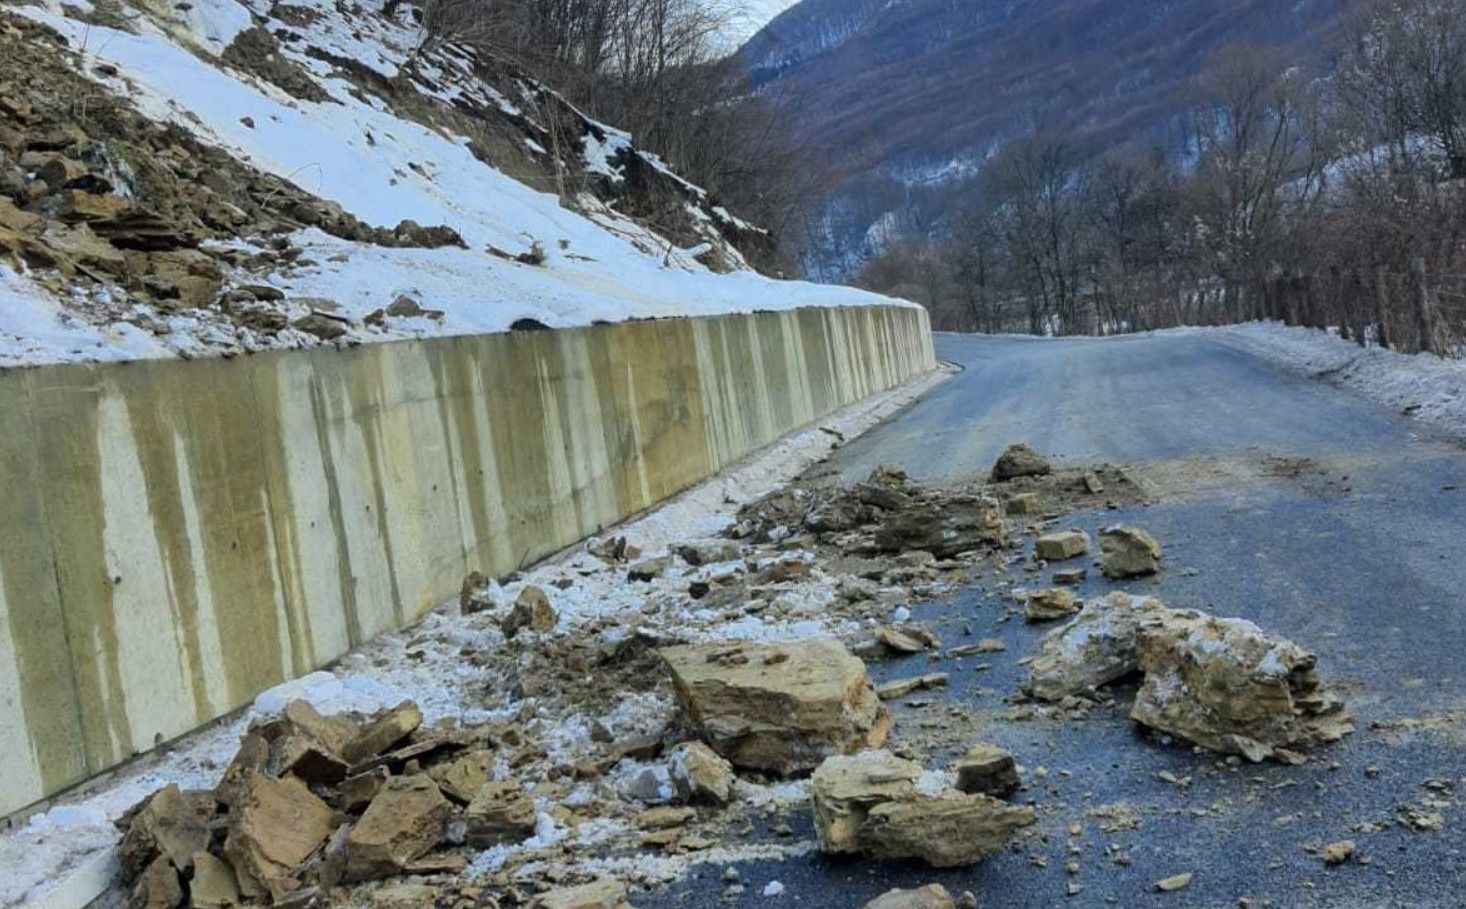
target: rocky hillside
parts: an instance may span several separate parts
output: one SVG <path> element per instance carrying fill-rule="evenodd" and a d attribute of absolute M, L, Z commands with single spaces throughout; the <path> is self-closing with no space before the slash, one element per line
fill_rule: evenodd
<path fill-rule="evenodd" d="M 742 221 L 613 128 L 584 117 L 553 91 L 500 60 L 428 37 L 411 2 L 209 0 L 173 5 L 80 0 L 62 5 L 0 3 L 0 336 L 0 364 L 218 353 L 447 333 L 574 325 L 603 320 L 866 301 L 859 294 L 770 281 L 753 270 L 772 245 L 766 232 Z"/>
<path fill-rule="evenodd" d="M 1185 99 L 1188 83 L 1213 50 L 1235 42 L 1283 43 L 1314 48 L 1341 8 L 1341 0 L 1308 0 L 1287 4 L 1257 0 L 1179 0 L 1163 4 L 1139 0 L 806 0 L 769 23 L 741 52 L 744 64 L 764 90 L 790 107 L 805 142 L 830 166 L 834 190 L 825 209 L 823 242 L 809 263 L 829 276 L 846 273 L 891 234 L 938 224 L 953 186 L 980 170 L 983 161 L 1006 141 L 1039 125 L 1075 127 L 1088 150 L 1097 151 L 1133 139 L 1164 144 Z"/>

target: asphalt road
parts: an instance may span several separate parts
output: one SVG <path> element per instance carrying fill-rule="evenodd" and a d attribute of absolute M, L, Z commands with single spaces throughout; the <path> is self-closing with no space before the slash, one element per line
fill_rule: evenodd
<path fill-rule="evenodd" d="M 1019 439 L 1074 463 L 1124 462 L 1155 494 L 1148 506 L 1072 515 L 1068 522 L 1091 530 L 1119 519 L 1144 526 L 1165 544 L 1167 568 L 1159 577 L 1126 587 L 1176 605 L 1247 618 L 1318 651 L 1323 675 L 1344 685 L 1360 731 L 1301 767 L 1233 765 L 1138 731 L 1121 709 L 1080 720 L 1013 722 L 995 718 L 1024 676 L 1018 660 L 1032 651 L 1043 630 L 999 620 L 1006 591 L 976 584 L 947 603 L 919 605 L 915 614 L 951 642 L 967 624 L 975 636 L 1003 638 L 1006 652 L 942 663 L 953 685 L 928 699 L 993 717 L 981 737 L 1012 749 L 1025 769 L 1042 834 L 973 868 L 937 871 L 918 866 L 828 860 L 816 854 L 737 865 L 746 889 L 728 894 L 721 865 L 709 865 L 668 890 L 637 897 L 637 906 L 856 907 L 889 888 L 938 881 L 955 893 L 971 889 L 982 906 L 1213 906 L 1440 907 L 1466 907 L 1466 803 L 1466 699 L 1466 451 L 1401 417 L 1319 381 L 1290 375 L 1200 334 L 1069 341 L 942 336 L 937 352 L 967 369 L 901 415 L 844 448 L 832 465 L 853 478 L 882 463 L 900 465 L 921 479 L 956 478 L 986 469 L 1006 444 Z M 1310 848 L 1351 838 L 1366 861 L 1328 870 Z M 1392 822 L 1406 805 L 1444 812 L 1443 830 L 1419 833 Z M 923 657 L 871 664 L 877 681 L 931 671 Z M 1106 831 L 1096 806 L 1127 805 L 1141 821 L 1135 829 Z M 1153 882 L 1185 871 L 1195 875 L 1188 889 L 1163 895 Z M 787 821 L 798 839 L 813 836 L 807 811 L 769 822 Z M 897 727 L 919 725 L 923 711 L 902 705 Z M 1293 471 L 1260 469 L 1278 457 L 1304 458 Z M 1112 589 L 1096 577 L 1082 588 L 1086 596 Z M 1192 781 L 1183 789 L 1156 776 L 1161 770 Z M 786 888 L 779 897 L 761 895 L 773 879 Z M 928 754 L 928 766 L 941 766 L 953 754 Z"/>

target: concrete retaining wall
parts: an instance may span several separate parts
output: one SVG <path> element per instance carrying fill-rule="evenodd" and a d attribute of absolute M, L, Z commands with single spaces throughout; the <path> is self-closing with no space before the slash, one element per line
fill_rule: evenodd
<path fill-rule="evenodd" d="M 46 367 L 0 374 L 0 815 L 16 810 L 247 703 L 266 688 L 319 667 L 381 631 L 401 627 L 454 593 L 468 570 L 505 574 L 661 500 L 801 425 L 935 366 L 926 314 L 916 309 L 863 307 L 630 323 L 566 331 L 461 337 L 217 360 Z"/>

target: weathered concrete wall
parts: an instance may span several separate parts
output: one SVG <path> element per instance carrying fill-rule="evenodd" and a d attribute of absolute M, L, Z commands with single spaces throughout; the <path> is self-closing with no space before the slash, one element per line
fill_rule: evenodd
<path fill-rule="evenodd" d="M 21 808 L 248 702 L 261 690 L 317 668 L 379 632 L 400 627 L 452 594 L 468 570 L 504 574 L 651 505 L 806 422 L 934 367 L 929 328 L 921 310 L 867 307 L 631 323 L 567 331 L 450 338 L 222 360 L 49 367 L 0 373 L 0 788 L 0 815 Z"/>

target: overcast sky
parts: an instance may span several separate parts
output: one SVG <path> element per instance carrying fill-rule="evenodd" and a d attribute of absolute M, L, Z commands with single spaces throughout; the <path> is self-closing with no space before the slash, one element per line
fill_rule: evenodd
<path fill-rule="evenodd" d="M 729 43 L 735 47 L 739 46 L 782 11 L 794 5 L 799 0 L 727 0 L 729 9 L 734 11 L 728 37 Z"/>

